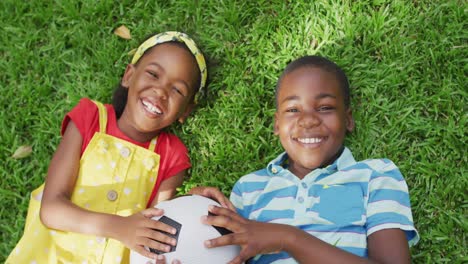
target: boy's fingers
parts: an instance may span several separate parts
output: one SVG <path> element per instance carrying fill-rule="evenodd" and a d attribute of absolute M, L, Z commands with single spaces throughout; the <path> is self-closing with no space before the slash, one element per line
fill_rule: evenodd
<path fill-rule="evenodd" d="M 235 207 L 234 207 L 230 201 L 218 188 L 214 187 L 194 187 L 187 193 L 191 194 L 195 194 L 204 196 L 215 200 L 221 204 L 224 207 L 231 209 L 232 211 L 236 211 Z"/>
<path fill-rule="evenodd" d="M 225 216 L 230 218 L 238 222 L 245 223 L 245 219 L 241 216 L 234 210 L 234 211 L 223 207 L 215 206 L 209 206 L 209 212 L 210 212 L 218 216 Z"/>
<path fill-rule="evenodd" d="M 244 230 L 239 222 L 233 221 L 233 219 L 229 217 L 223 216 L 218 216 L 216 215 L 212 216 L 208 215 L 210 216 L 202 216 L 201 218 L 201 222 L 207 225 L 211 225 L 216 226 L 223 227 L 233 232 L 241 232 Z"/>
<path fill-rule="evenodd" d="M 227 208 L 233 211 L 234 212 L 236 212 L 236 208 L 234 206 L 231 202 L 230 200 L 223 196 L 222 199 L 223 199 L 221 203 L 222 206 Z"/>
<path fill-rule="evenodd" d="M 206 194 L 205 194 L 208 188 L 212 188 L 210 187 L 205 187 L 199 186 L 197 187 L 193 187 L 190 191 L 189 189 L 188 194 L 196 195 L 207 196 Z"/>
<path fill-rule="evenodd" d="M 237 257 L 230 261 L 228 264 L 242 264 L 244 261 L 242 257 L 241 256 L 237 256 Z"/>
<path fill-rule="evenodd" d="M 234 207 L 230 201 L 219 189 L 215 188 L 209 188 L 211 189 L 207 189 L 206 192 L 207 196 L 213 198 L 220 203 L 223 207 L 231 209 L 232 211 L 236 211 L 235 207 Z"/>
<path fill-rule="evenodd" d="M 206 240 L 204 243 L 205 247 L 209 248 L 213 248 L 218 247 L 229 245 L 240 245 L 244 244 L 245 240 L 241 234 L 232 233 L 230 234 L 224 235 L 214 239 Z"/>

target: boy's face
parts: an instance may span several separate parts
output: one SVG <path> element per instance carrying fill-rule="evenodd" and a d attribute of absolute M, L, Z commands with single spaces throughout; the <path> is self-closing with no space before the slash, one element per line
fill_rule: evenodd
<path fill-rule="evenodd" d="M 281 143 L 289 157 L 289 170 L 301 179 L 315 168 L 321 167 L 331 164 L 336 158 L 343 145 L 346 133 L 354 128 L 354 123 L 350 109 L 344 106 L 344 95 L 334 74 L 325 71 L 319 68 L 306 66 L 297 69 L 285 75 L 280 83 L 277 99 L 277 109 L 275 116 L 274 133 L 279 136 Z"/>

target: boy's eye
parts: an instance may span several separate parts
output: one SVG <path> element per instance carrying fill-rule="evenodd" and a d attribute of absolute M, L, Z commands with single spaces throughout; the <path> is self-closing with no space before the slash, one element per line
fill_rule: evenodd
<path fill-rule="evenodd" d="M 335 108 L 331 106 L 320 106 L 318 109 L 319 112 L 326 112 L 334 110 Z"/>

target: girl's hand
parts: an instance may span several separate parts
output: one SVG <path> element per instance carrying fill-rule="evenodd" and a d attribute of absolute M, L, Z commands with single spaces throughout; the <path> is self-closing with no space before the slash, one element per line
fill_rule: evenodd
<path fill-rule="evenodd" d="M 163 210 L 155 208 L 149 208 L 127 217 L 121 218 L 121 221 L 114 223 L 110 223 L 111 225 L 115 224 L 116 232 L 115 238 L 122 242 L 128 248 L 137 252 L 141 255 L 152 259 L 156 259 L 158 255 L 145 249 L 145 246 L 151 248 L 166 252 L 170 251 L 170 245 L 176 245 L 176 240 L 160 232 L 166 232 L 172 234 L 176 234 L 176 229 L 168 225 L 150 218 L 157 216 L 163 215 Z"/>
<path fill-rule="evenodd" d="M 158 256 L 156 260 L 156 264 L 166 264 L 165 256 L 163 255 L 158 255 Z M 170 263 L 173 264 L 183 264 L 178 260 L 174 260 Z"/>
<path fill-rule="evenodd" d="M 204 196 L 215 200 L 219 203 L 224 207 L 236 212 L 235 208 L 228 198 L 217 188 L 213 187 L 207 187 L 202 186 L 198 187 L 195 187 L 191 189 L 188 193 L 190 194 L 194 194 Z"/>
<path fill-rule="evenodd" d="M 211 205 L 209 211 L 216 216 L 203 216 L 201 221 L 205 224 L 219 226 L 226 228 L 234 232 L 214 239 L 205 241 L 205 246 L 209 248 L 218 247 L 228 245 L 241 245 L 241 251 L 239 255 L 228 264 L 239 264 L 258 254 L 263 254 L 282 251 L 284 246 L 285 239 L 292 234 L 288 230 L 289 226 L 278 224 L 264 223 L 246 219 L 236 213 L 224 208 Z"/>

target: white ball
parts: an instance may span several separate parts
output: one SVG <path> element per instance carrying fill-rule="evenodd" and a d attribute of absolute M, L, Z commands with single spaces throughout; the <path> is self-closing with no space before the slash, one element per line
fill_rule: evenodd
<path fill-rule="evenodd" d="M 172 222 L 172 220 L 180 224 L 180 228 L 178 235 L 176 249 L 172 252 L 164 253 L 166 259 L 166 263 L 170 264 L 175 259 L 180 260 L 182 264 L 226 263 L 235 258 L 240 253 L 240 247 L 235 245 L 226 246 L 215 248 L 206 248 L 203 241 L 218 237 L 222 235 L 215 227 L 201 223 L 200 217 L 208 214 L 208 205 L 214 205 L 221 206 L 216 201 L 199 195 L 188 195 L 174 198 L 174 199 L 158 203 L 156 207 L 164 210 L 164 215 L 160 217 L 154 217 L 153 219 Z M 155 263 L 150 259 L 142 256 L 136 252 L 131 251 L 130 256 L 130 264 L 140 264 Z"/>

